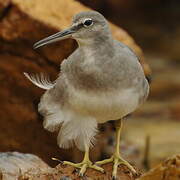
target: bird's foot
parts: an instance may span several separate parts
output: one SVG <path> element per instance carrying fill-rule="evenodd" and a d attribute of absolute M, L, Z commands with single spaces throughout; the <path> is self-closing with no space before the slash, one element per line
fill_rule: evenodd
<path fill-rule="evenodd" d="M 135 169 L 125 160 L 119 155 L 114 154 L 111 158 L 96 162 L 95 164 L 99 165 L 103 165 L 111 162 L 113 163 L 113 166 L 112 179 L 115 180 L 117 176 L 117 172 L 118 166 L 122 164 L 128 167 L 133 174 L 133 175 L 137 175 L 137 173 Z"/>
<path fill-rule="evenodd" d="M 83 176 L 87 168 L 91 168 L 101 172 L 104 173 L 104 169 L 94 164 L 88 159 L 89 160 L 84 160 L 80 163 L 74 163 L 66 161 L 63 162 L 63 164 L 69 165 L 74 167 L 80 169 L 79 174 L 79 176 Z"/>

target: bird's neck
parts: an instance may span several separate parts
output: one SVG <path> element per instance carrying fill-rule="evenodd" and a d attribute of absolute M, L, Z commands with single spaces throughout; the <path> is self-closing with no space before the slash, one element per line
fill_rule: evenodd
<path fill-rule="evenodd" d="M 90 40 L 88 43 L 83 41 L 82 44 L 79 44 L 79 50 L 80 50 L 83 57 L 81 60 L 89 64 L 88 66 L 92 63 L 93 65 L 93 61 L 100 62 L 104 61 L 102 62 L 109 61 L 114 55 L 114 50 L 115 52 L 114 45 L 114 41 L 113 39 L 105 40 L 100 40 L 100 38 L 97 42 L 96 40 L 90 42 Z"/>
<path fill-rule="evenodd" d="M 90 38 L 76 39 L 77 42 L 79 46 L 80 47 L 85 48 L 83 47 L 95 50 L 98 50 L 99 48 L 109 46 L 110 48 L 113 44 L 113 39 L 110 35 L 105 37 L 106 36 L 99 36 L 101 35 L 98 36 L 94 38 Z"/>

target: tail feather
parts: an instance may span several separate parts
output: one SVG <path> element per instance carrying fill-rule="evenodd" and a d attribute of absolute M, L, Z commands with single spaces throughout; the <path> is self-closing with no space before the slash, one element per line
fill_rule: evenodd
<path fill-rule="evenodd" d="M 25 77 L 28 79 L 34 84 L 40 88 L 47 90 L 53 88 L 55 84 L 55 82 L 51 82 L 48 76 L 46 76 L 42 73 L 39 75 L 36 74 L 32 75 L 27 74 L 29 73 L 24 72 Z"/>

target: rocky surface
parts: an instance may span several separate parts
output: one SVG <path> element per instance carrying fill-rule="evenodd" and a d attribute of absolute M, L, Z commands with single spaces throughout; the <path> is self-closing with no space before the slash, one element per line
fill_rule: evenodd
<path fill-rule="evenodd" d="M 22 180 L 105 180 L 110 180 L 112 171 L 112 163 L 102 166 L 105 170 L 104 174 L 92 169 L 88 169 L 83 177 L 79 177 L 78 170 L 68 165 L 64 165 L 60 163 L 59 165 L 54 168 L 50 167 L 39 158 L 37 156 L 30 154 L 26 154 L 15 152 L 10 152 L 6 153 L 0 153 L 0 180 L 17 180 L 15 179 Z M 132 180 L 136 179 L 141 180 L 179 180 L 180 174 L 180 155 L 172 156 L 154 168 L 140 176 L 134 177 L 127 167 L 122 165 L 118 167 L 118 172 L 117 179 L 122 180 Z"/>
<path fill-rule="evenodd" d="M 33 180 L 86 180 L 84 179 L 93 180 L 105 180 L 103 179 L 109 180 L 113 177 L 111 177 L 112 168 L 112 164 L 108 164 L 103 166 L 103 169 L 104 167 L 106 173 L 104 174 L 91 169 L 88 169 L 83 177 L 79 177 L 78 172 L 79 171 L 70 166 L 60 165 L 59 165 L 55 168 L 51 169 L 48 173 L 44 174 L 37 175 L 33 176 Z M 129 171 L 126 167 L 122 166 L 121 165 L 118 169 L 118 172 L 117 179 L 130 180 L 134 180 L 135 178 Z M 22 180 L 24 180 L 23 178 Z"/>
<path fill-rule="evenodd" d="M 30 154 L 26 154 L 15 152 L 9 152 L 5 153 L 0 153 L 0 180 L 14 180 L 18 179 L 19 180 L 79 180 L 83 179 L 94 180 L 98 180 L 111 179 L 112 168 L 112 164 L 108 164 L 102 167 L 104 168 L 106 173 L 101 173 L 91 169 L 88 169 L 85 174 L 84 177 L 79 177 L 78 172 L 78 170 L 70 166 L 60 164 L 54 168 L 50 167 L 39 158 L 37 156 Z M 123 166 L 120 166 L 118 170 L 118 179 L 129 180 L 134 180 L 135 178 L 127 168 Z"/>
<path fill-rule="evenodd" d="M 25 175 L 27 178 L 27 174 L 39 174 L 47 172 L 50 168 L 50 167 L 39 158 L 37 156 L 30 154 L 26 154 L 15 152 L 7 152 L 5 153 L 0 153 L 0 180 L 8 180 L 25 179 Z"/>
<path fill-rule="evenodd" d="M 176 156 L 174 156 L 168 159 L 156 167 L 152 169 L 151 170 L 140 177 L 139 180 L 179 180 L 180 178 L 180 156 L 178 155 Z"/>

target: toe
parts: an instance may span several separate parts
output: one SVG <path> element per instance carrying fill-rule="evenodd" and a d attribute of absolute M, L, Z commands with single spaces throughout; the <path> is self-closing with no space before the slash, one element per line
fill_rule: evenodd
<path fill-rule="evenodd" d="M 71 162 L 65 161 L 63 161 L 64 166 L 65 165 L 69 165 L 74 166 L 75 164 Z"/>
<path fill-rule="evenodd" d="M 91 168 L 92 168 L 103 173 L 105 172 L 104 169 L 98 166 L 94 165 L 92 165 Z"/>
<path fill-rule="evenodd" d="M 123 164 L 124 165 L 128 168 L 129 168 L 130 171 L 134 174 L 136 174 L 137 173 L 133 166 L 125 160 L 124 159 L 120 157 L 119 160 L 119 164 Z"/>
<path fill-rule="evenodd" d="M 68 161 L 63 161 L 64 166 L 65 165 L 69 165 L 76 168 L 80 168 L 81 164 L 79 163 L 76 164 Z"/>
<path fill-rule="evenodd" d="M 113 158 L 111 156 L 111 158 L 100 161 L 98 161 L 94 164 L 99 165 L 103 165 L 108 163 L 113 162 Z"/>
<path fill-rule="evenodd" d="M 116 177 L 118 165 L 119 163 L 118 164 L 118 159 L 114 159 L 113 172 L 112 173 L 113 177 Z"/>
<path fill-rule="evenodd" d="M 87 168 L 87 164 L 83 164 L 83 165 L 80 170 L 79 175 L 82 176 L 83 176 Z"/>

